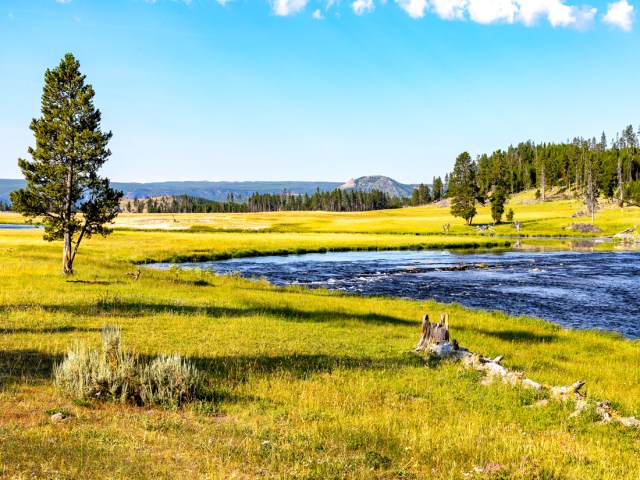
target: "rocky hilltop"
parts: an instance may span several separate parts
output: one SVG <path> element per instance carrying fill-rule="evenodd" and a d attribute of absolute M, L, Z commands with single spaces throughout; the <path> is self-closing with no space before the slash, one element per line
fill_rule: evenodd
<path fill-rule="evenodd" d="M 393 197 L 411 197 L 414 189 L 417 185 L 412 185 L 402 184 L 391 178 L 383 176 L 364 176 L 356 179 L 352 179 L 340 186 L 339 188 L 345 190 L 359 190 L 367 192 L 374 190 L 382 191 Z"/>

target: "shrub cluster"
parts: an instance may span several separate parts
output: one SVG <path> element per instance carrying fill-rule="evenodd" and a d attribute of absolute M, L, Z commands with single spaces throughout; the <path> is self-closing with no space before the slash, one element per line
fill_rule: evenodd
<path fill-rule="evenodd" d="M 123 351 L 121 344 L 121 329 L 106 325 L 101 332 L 102 350 L 89 349 L 85 345 L 76 343 L 62 362 L 54 367 L 54 382 L 57 388 L 74 397 L 85 400 L 90 399 L 110 400 L 133 403 L 140 405 L 157 405 L 169 407 L 176 407 L 196 398 L 202 387 L 202 376 L 192 364 L 178 354 L 157 357 L 145 365 L 135 354 Z"/>

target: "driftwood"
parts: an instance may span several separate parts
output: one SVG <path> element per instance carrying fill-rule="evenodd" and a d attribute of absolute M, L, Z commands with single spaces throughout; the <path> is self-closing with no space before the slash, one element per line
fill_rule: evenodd
<path fill-rule="evenodd" d="M 634 227 L 628 228 L 617 233 L 617 235 L 626 234 L 632 233 L 637 227 L 637 225 L 632 226 Z"/>
<path fill-rule="evenodd" d="M 137 270 L 134 272 L 126 272 L 126 275 L 130 276 L 134 281 L 137 281 L 140 276 L 141 272 L 140 268 L 141 267 L 137 266 Z"/>
<path fill-rule="evenodd" d="M 628 427 L 640 427 L 640 420 L 633 417 L 623 417 L 620 413 L 613 409 L 608 401 L 598 402 L 587 399 L 585 394 L 580 391 L 587 382 L 581 380 L 566 386 L 554 386 L 542 384 L 528 378 L 521 372 L 513 371 L 501 365 L 503 356 L 490 359 L 459 346 L 456 340 L 449 342 L 449 326 L 447 314 L 441 314 L 441 323 L 430 323 L 426 314 L 422 323 L 422 335 L 419 342 L 414 351 L 420 353 L 426 353 L 440 359 L 449 359 L 460 361 L 468 368 L 486 373 L 482 383 L 488 384 L 497 378 L 506 383 L 514 386 L 518 385 L 530 389 L 546 392 L 552 398 L 564 402 L 574 401 L 575 411 L 569 416 L 574 417 L 579 415 L 590 406 L 604 423 L 617 422 Z M 436 342 L 445 336 L 446 340 Z"/>
<path fill-rule="evenodd" d="M 448 223 L 446 224 L 444 224 L 441 226 L 444 233 L 447 234 L 449 232 L 450 228 L 450 224 Z"/>
<path fill-rule="evenodd" d="M 521 229 L 521 222 L 517 221 L 512 225 L 515 227 L 516 231 L 516 233 L 519 233 Z"/>

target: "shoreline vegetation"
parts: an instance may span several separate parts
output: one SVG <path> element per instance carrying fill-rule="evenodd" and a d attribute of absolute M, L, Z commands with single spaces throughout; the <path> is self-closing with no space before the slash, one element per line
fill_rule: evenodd
<path fill-rule="evenodd" d="M 640 343 L 608 332 L 566 330 L 543 320 L 467 309 L 457 305 L 379 297 L 365 298 L 299 287 L 277 288 L 267 283 L 197 271 L 158 271 L 144 268 L 136 282 L 128 275 L 137 263 L 175 259 L 347 249 L 449 248 L 454 245 L 514 242 L 499 236 L 516 233 L 510 223 L 480 233 L 449 216 L 449 207 L 431 206 L 353 214 L 287 213 L 199 216 L 175 215 L 177 222 L 188 227 L 228 227 L 230 231 L 195 231 L 135 228 L 136 218 L 151 226 L 159 217 L 121 215 L 110 238 L 90 238 L 78 253 L 74 277 L 59 276 L 59 244 L 43 242 L 41 230 L 1 230 L 0 243 L 3 272 L 0 282 L 0 475 L 9 478 L 324 478 L 633 479 L 640 477 L 640 430 L 600 422 L 588 414 L 571 419 L 572 407 L 527 390 L 494 382 L 484 386 L 476 373 L 455 364 L 419 356 L 411 351 L 419 338 L 421 316 L 449 313 L 452 338 L 471 350 L 491 358 L 504 354 L 503 365 L 550 385 L 567 385 L 578 379 L 587 381 L 587 398 L 606 399 L 624 416 L 640 415 Z M 104 324 L 121 328 L 124 348 L 146 358 L 179 353 L 201 371 L 209 396 L 179 408 L 141 407 L 67 397 L 53 387 L 53 370 L 76 341 L 95 348 Z M 570 223 L 589 221 L 572 217 L 582 206 L 572 199 L 537 204 L 528 192 L 510 201 L 523 235 L 563 234 Z M 576 235 L 586 239 L 613 234 L 640 223 L 640 208 L 599 210 L 595 221 L 603 233 Z M 490 207 L 480 207 L 475 223 L 490 226 Z M 16 215 L 1 213 L 0 222 L 16 223 Z M 441 231 L 444 223 L 452 224 L 448 235 Z M 238 228 L 259 230 L 250 233 L 233 231 Z M 160 220 L 175 223 L 170 214 Z M 59 412 L 63 420 L 51 420 Z"/>

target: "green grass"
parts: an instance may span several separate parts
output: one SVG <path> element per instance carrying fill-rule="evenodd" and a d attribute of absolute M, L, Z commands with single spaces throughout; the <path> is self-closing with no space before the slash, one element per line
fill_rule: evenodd
<path fill-rule="evenodd" d="M 434 236 L 439 219 L 425 219 L 427 235 L 327 233 L 310 217 L 303 217 L 300 232 L 281 233 L 116 231 L 109 239 L 94 238 L 81 246 L 76 262 L 77 275 L 67 280 L 59 275 L 61 245 L 44 243 L 38 231 L 0 231 L 0 409 L 0 478 L 409 478 L 636 479 L 640 477 L 640 431 L 596 423 L 590 416 L 570 420 L 571 406 L 553 402 L 545 407 L 532 407 L 538 397 L 531 392 L 502 385 L 481 386 L 475 373 L 453 364 L 429 362 L 411 352 L 419 337 L 421 315 L 448 311 L 456 338 L 462 345 L 488 356 L 505 355 L 504 364 L 546 384 L 565 384 L 586 379 L 591 398 L 612 400 L 623 414 L 640 416 L 640 343 L 612 334 L 566 330 L 538 320 L 422 302 L 385 298 L 363 298 L 298 288 L 275 288 L 269 284 L 193 271 L 176 273 L 144 269 L 137 283 L 125 275 L 133 261 L 202 258 L 320 249 L 440 247 L 494 241 L 466 233 Z M 107 323 L 122 326 L 124 346 L 145 357 L 176 352 L 189 357 L 205 375 L 210 395 L 178 411 L 81 401 L 63 396 L 52 387 L 52 367 L 77 340 L 98 347 L 101 327 Z M 407 215 L 405 234 L 417 225 L 419 213 L 436 207 L 373 214 L 367 221 L 383 225 L 389 215 Z M 539 225 L 566 223 L 566 217 L 547 218 L 558 211 L 547 205 L 524 205 L 532 222 L 539 208 Z M 606 228 L 635 221 L 630 210 L 616 221 L 612 210 Z M 49 422 L 50 412 L 67 411 L 71 416 L 59 425 Z M 344 225 L 345 230 L 365 227 Z"/>

